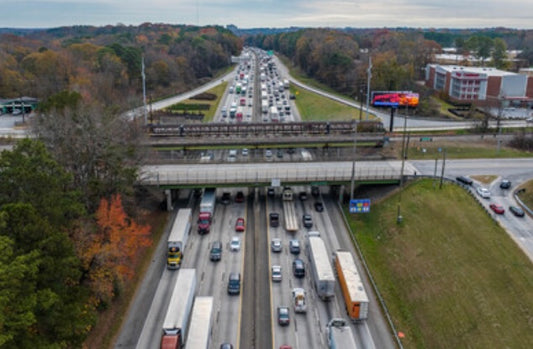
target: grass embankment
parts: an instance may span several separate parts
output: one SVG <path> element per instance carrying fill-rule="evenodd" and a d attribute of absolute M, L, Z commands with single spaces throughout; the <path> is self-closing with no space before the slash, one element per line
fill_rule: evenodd
<path fill-rule="evenodd" d="M 340 121 L 342 120 L 347 121 L 355 119 L 359 120 L 359 109 L 354 108 L 344 104 L 316 94 L 307 90 L 291 85 L 290 89 L 290 93 L 296 96 L 295 102 L 300 114 L 302 121 L 322 121 L 335 120 Z M 365 118 L 365 114 L 363 111 L 363 119 Z"/>
<path fill-rule="evenodd" d="M 228 83 L 229 82 L 225 81 L 211 89 L 206 91 L 206 93 L 210 93 L 215 95 L 218 97 L 214 100 L 202 100 L 188 99 L 179 103 L 182 104 L 206 104 L 211 105 L 209 109 L 204 111 L 205 114 L 203 120 L 201 121 L 205 123 L 213 121 L 215 114 L 220 102 L 225 90 L 226 90 Z"/>
<path fill-rule="evenodd" d="M 507 235 L 474 200 L 466 191 L 453 184 L 445 184 L 442 189 L 434 188 L 431 179 L 409 184 L 402 196 L 401 211 L 404 218 L 402 225 L 396 225 L 398 193 L 373 206 L 370 214 L 351 216 L 351 224 L 382 294 L 392 315 L 396 327 L 406 335 L 402 341 L 405 348 L 530 348 L 533 338 L 533 264 Z"/>
<path fill-rule="evenodd" d="M 519 189 L 524 189 L 524 191 L 519 191 L 518 195 L 521 201 L 527 206 L 532 209 L 533 209 L 533 180 L 530 180 L 519 187 Z"/>
<path fill-rule="evenodd" d="M 490 138 L 486 140 L 470 141 L 463 141 L 459 140 L 455 141 L 448 140 L 444 141 L 440 141 L 434 137 L 434 142 L 420 141 L 420 137 L 411 137 L 408 150 L 408 159 L 427 160 L 435 159 L 437 157 L 442 158 L 444 149 L 446 152 L 446 158 L 460 159 L 479 158 L 505 158 L 528 157 L 533 157 L 533 152 L 522 151 L 502 145 L 499 151 L 497 149 L 496 140 Z M 397 156 L 401 159 L 401 141 L 397 151 Z"/>

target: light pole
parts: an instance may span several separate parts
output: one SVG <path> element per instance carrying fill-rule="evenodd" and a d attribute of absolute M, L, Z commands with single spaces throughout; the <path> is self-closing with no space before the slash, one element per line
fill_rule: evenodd
<path fill-rule="evenodd" d="M 350 197 L 350 203 L 354 198 L 355 180 L 356 160 L 356 147 L 357 127 L 357 123 L 354 117 L 353 122 L 354 126 L 354 130 L 353 135 L 354 135 L 353 140 L 353 154 L 352 169 L 351 178 Z"/>
<path fill-rule="evenodd" d="M 400 177 L 400 190 L 397 211 L 397 224 L 400 224 L 403 220 L 403 218 L 401 214 L 401 201 L 403 189 L 404 177 L 404 171 L 405 161 L 407 153 L 406 146 L 406 131 L 408 111 L 408 105 L 406 101 L 406 113 L 404 117 L 404 123 L 402 141 L 402 146 L 401 157 L 402 157 Z"/>
<path fill-rule="evenodd" d="M 370 92 L 370 88 L 371 76 L 372 76 L 371 72 L 372 66 L 370 52 L 369 53 L 369 65 L 367 71 L 367 87 L 366 106 L 366 120 L 370 119 L 369 118 L 369 104 Z"/>

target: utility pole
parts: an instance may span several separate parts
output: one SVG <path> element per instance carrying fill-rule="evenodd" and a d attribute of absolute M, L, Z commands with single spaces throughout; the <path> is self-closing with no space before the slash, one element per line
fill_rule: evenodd
<path fill-rule="evenodd" d="M 401 201 L 403 188 L 404 178 L 404 170 L 406 155 L 406 134 L 407 116 L 407 112 L 404 118 L 404 125 L 402 141 L 402 150 L 401 154 L 402 160 L 401 166 L 400 181 L 400 190 L 398 203 L 397 216 L 397 223 L 400 224 L 403 220 L 403 218 L 401 214 Z"/>
<path fill-rule="evenodd" d="M 359 98 L 360 100 L 360 106 L 359 117 L 359 121 L 363 120 L 362 119 L 363 103 L 363 87 L 361 83 L 360 90 Z"/>
<path fill-rule="evenodd" d="M 446 154 L 446 149 L 443 149 L 443 160 L 441 173 L 439 189 L 443 188 L 442 187 L 443 181 L 443 177 L 445 168 Z"/>
<path fill-rule="evenodd" d="M 370 90 L 370 86 L 371 78 L 372 74 L 371 73 L 372 66 L 370 52 L 369 50 L 369 65 L 367 71 L 367 87 L 366 106 L 366 120 L 370 119 L 369 118 L 369 106 Z"/>

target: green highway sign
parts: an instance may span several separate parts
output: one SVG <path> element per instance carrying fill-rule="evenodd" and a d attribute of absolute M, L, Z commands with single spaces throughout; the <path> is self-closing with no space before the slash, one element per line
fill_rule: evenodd
<path fill-rule="evenodd" d="M 311 182 L 310 184 L 313 186 L 326 186 L 327 184 L 327 182 L 325 181 L 321 181 L 317 182 Z"/>
<path fill-rule="evenodd" d="M 420 140 L 421 142 L 426 141 L 432 142 L 432 137 L 420 137 Z"/>

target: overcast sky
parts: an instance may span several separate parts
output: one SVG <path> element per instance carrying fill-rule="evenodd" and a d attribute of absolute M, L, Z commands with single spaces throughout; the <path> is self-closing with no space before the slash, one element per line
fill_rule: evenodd
<path fill-rule="evenodd" d="M 137 25 L 144 22 L 178 24 L 208 25 L 213 24 L 223 25 L 234 24 L 241 28 L 302 26 L 307 27 L 411 27 L 434 28 L 472 28 L 501 27 L 533 29 L 533 0 L 381 0 L 377 1 L 345 0 L 145 0 L 0 0 L 0 27 L 33 28 L 44 28 L 75 25 L 114 25 L 120 23 L 128 25 Z"/>

